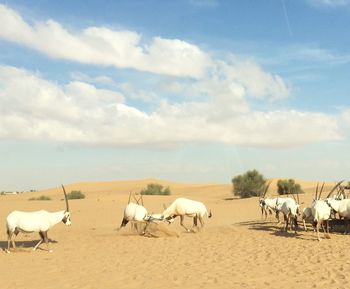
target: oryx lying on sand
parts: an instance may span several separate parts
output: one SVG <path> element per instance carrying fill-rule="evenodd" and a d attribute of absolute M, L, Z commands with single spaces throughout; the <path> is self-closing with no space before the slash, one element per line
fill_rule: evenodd
<path fill-rule="evenodd" d="M 8 246 L 6 252 L 10 254 L 10 242 L 15 250 L 16 247 L 14 239 L 14 235 L 17 236 L 19 232 L 27 233 L 38 232 L 40 236 L 40 240 L 35 246 L 32 250 L 36 250 L 40 244 L 44 241 L 46 244 L 48 252 L 53 252 L 49 248 L 48 230 L 58 223 L 62 221 L 66 225 L 71 225 L 69 206 L 67 197 L 63 184 L 62 186 L 65 198 L 66 206 L 66 210 L 59 211 L 55 212 L 50 212 L 43 210 L 31 212 L 14 211 L 10 213 L 7 217 L 6 222 L 8 241 Z"/>
<path fill-rule="evenodd" d="M 180 222 L 181 226 L 185 228 L 187 232 L 193 231 L 193 227 L 198 227 L 198 219 L 201 224 L 201 229 L 204 225 L 204 221 L 203 218 L 206 214 L 210 219 L 212 216 L 211 211 L 208 211 L 205 205 L 201 202 L 192 200 L 185 198 L 176 198 L 170 206 L 163 211 L 162 215 L 164 219 L 169 221 L 180 215 Z M 185 216 L 192 217 L 193 219 L 193 225 L 190 229 L 185 226 L 183 222 Z"/>

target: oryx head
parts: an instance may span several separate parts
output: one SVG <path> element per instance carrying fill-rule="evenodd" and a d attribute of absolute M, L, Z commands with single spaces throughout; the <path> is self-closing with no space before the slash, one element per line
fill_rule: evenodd
<path fill-rule="evenodd" d="M 265 188 L 263 192 L 260 193 L 259 202 L 259 206 L 261 207 L 265 206 L 265 197 L 269 187 L 271 183 L 271 181 L 270 181 Z"/>
<path fill-rule="evenodd" d="M 69 208 L 69 205 L 67 196 L 64 186 L 62 185 L 63 190 L 65 198 L 66 208 L 65 213 L 64 211 L 64 216 L 62 220 L 62 221 L 65 225 L 70 226 L 71 224 Z"/>

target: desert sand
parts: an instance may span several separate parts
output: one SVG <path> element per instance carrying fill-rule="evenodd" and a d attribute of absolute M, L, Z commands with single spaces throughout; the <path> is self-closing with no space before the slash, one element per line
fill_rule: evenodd
<path fill-rule="evenodd" d="M 66 191 L 79 190 L 86 194 L 86 199 L 70 201 L 72 226 L 68 227 L 61 222 L 49 231 L 53 253 L 48 253 L 44 244 L 36 251 L 30 250 L 39 239 L 38 234 L 19 234 L 17 239 L 18 250 L 10 254 L 0 251 L 0 289 L 24 289 L 123 288 L 303 288 L 350 288 L 350 254 L 347 249 L 350 242 L 350 236 L 345 236 L 339 233 L 332 233 L 330 240 L 322 238 L 321 242 L 317 241 L 316 236 L 312 231 L 282 232 L 275 219 L 262 220 L 258 204 L 258 198 L 240 199 L 233 197 L 231 184 L 182 184 L 153 180 L 142 180 L 138 181 L 125 181 L 86 183 L 66 185 Z M 199 233 L 187 233 L 179 224 L 179 219 L 167 227 L 175 236 L 162 236 L 155 238 L 140 236 L 130 229 L 130 225 L 118 231 L 122 218 L 124 208 L 130 191 L 137 192 L 151 182 L 156 182 L 170 187 L 172 194 L 168 196 L 144 196 L 145 205 L 149 212 L 162 212 L 163 204 L 170 204 L 175 198 L 183 196 L 204 202 L 214 215 L 211 219 L 205 219 L 205 227 Z M 5 227 L 6 216 L 13 210 L 25 210 L 30 211 L 42 209 L 56 211 L 64 209 L 62 189 L 58 188 L 45 191 L 0 197 L 0 219 L 4 223 L 0 228 L 0 244 L 3 249 L 7 246 Z M 304 206 L 310 204 L 315 188 L 315 182 L 302 182 L 298 181 L 307 192 L 300 196 Z M 27 201 L 31 197 L 35 197 L 45 195 L 52 197 L 52 201 Z M 273 182 L 267 194 L 272 196 L 277 191 Z"/>

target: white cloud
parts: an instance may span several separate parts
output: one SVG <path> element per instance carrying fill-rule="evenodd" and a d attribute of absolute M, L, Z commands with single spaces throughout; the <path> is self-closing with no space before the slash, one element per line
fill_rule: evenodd
<path fill-rule="evenodd" d="M 267 72 L 254 61 L 232 56 L 229 61 L 213 59 L 196 46 L 182 40 L 154 37 L 150 43 L 142 44 L 140 34 L 129 31 L 117 31 L 102 27 L 89 27 L 77 33 L 68 31 L 60 24 L 52 20 L 31 25 L 23 20 L 19 14 L 3 5 L 0 5 L 0 38 L 33 48 L 52 57 L 64 59 L 90 64 L 123 68 L 130 68 L 168 76 L 165 80 L 148 82 L 145 88 L 136 81 L 117 83 L 112 79 L 103 75 L 94 77 L 77 72 L 72 74 L 74 80 L 66 84 L 59 84 L 45 79 L 40 75 L 26 70 L 8 66 L 0 66 L 0 111 L 2 118 L 0 125 L 0 139 L 24 139 L 47 140 L 100 145 L 170 145 L 186 143 L 222 143 L 258 146 L 288 146 L 342 138 L 338 126 L 339 118 L 321 113 L 302 112 L 287 110 L 262 112 L 253 110 L 251 104 L 257 100 L 261 102 L 281 100 L 289 96 L 290 88 L 280 76 Z M 131 103 L 150 103 L 152 107 L 147 109 L 131 105 Z M 103 84 L 110 89 L 95 87 Z M 159 87 L 164 94 L 159 94 Z"/>
<path fill-rule="evenodd" d="M 290 146 L 321 141 L 341 139 L 337 118 L 323 113 L 300 112 L 288 110 L 265 112 L 253 111 L 244 100 L 244 89 L 238 84 L 226 85 L 218 96 L 199 100 L 174 103 L 162 100 L 157 108 L 149 113 L 124 103 L 124 96 L 114 91 L 98 89 L 91 84 L 75 81 L 62 85 L 51 82 L 38 75 L 25 70 L 7 66 L 0 66 L 0 110 L 2 118 L 0 125 L 0 139 L 26 139 L 60 141 L 93 145 L 157 145 L 161 146 L 193 142 L 198 143 L 222 143 L 259 146 Z M 213 80 L 208 83 L 199 83 L 195 88 L 209 93 L 220 92 L 221 82 Z M 231 96 L 231 104 L 226 103 Z M 226 92 L 231 88 L 231 93 Z"/>
<path fill-rule="evenodd" d="M 280 76 L 276 75 L 272 75 L 262 70 L 263 69 L 254 62 L 250 60 L 243 60 L 232 59 L 231 63 L 221 63 L 227 79 L 240 83 L 244 86 L 247 91 L 247 95 L 260 99 L 264 98 L 268 98 L 272 100 L 282 99 L 288 97 L 290 90 Z"/>
<path fill-rule="evenodd" d="M 149 43 L 141 44 L 141 34 L 130 31 L 118 31 L 103 27 L 90 27 L 78 32 L 70 32 L 61 25 L 53 20 L 49 20 L 45 22 L 37 22 L 33 25 L 29 24 L 15 11 L 0 3 L 0 38 L 20 44 L 37 50 L 53 58 L 65 59 L 88 64 L 111 66 L 122 68 L 132 68 L 138 70 L 161 74 L 198 78 L 205 74 L 206 70 L 211 64 L 211 60 L 208 55 L 195 45 L 176 39 L 165 39 L 160 37 L 156 37 Z"/>

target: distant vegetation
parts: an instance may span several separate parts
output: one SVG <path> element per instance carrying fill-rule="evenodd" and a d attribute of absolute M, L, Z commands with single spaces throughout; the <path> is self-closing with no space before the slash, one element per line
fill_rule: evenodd
<path fill-rule="evenodd" d="M 242 198 L 246 198 L 255 196 L 259 196 L 264 192 L 266 185 L 266 180 L 263 175 L 258 172 L 256 169 L 249 171 L 241 175 L 235 176 L 232 180 L 233 187 L 233 191 L 234 195 L 240 196 Z"/>
<path fill-rule="evenodd" d="M 71 191 L 71 192 L 67 194 L 67 198 L 70 199 L 84 199 L 85 197 L 85 195 L 80 191 L 75 190 Z"/>
<path fill-rule="evenodd" d="M 295 180 L 293 179 L 283 180 L 279 179 L 277 183 L 277 191 L 279 195 L 284 195 L 296 193 L 295 194 L 305 193 L 304 192 L 301 187 L 300 184 L 295 183 Z"/>
<path fill-rule="evenodd" d="M 37 201 L 35 200 L 41 201 L 45 201 L 50 200 L 52 199 L 48 196 L 42 195 L 38 197 L 32 197 L 27 200 L 32 201 Z"/>
<path fill-rule="evenodd" d="M 148 184 L 146 189 L 141 190 L 140 194 L 143 195 L 170 195 L 171 193 L 169 187 L 164 188 L 163 186 L 159 184 L 154 184 L 154 183 L 152 184 Z"/>

